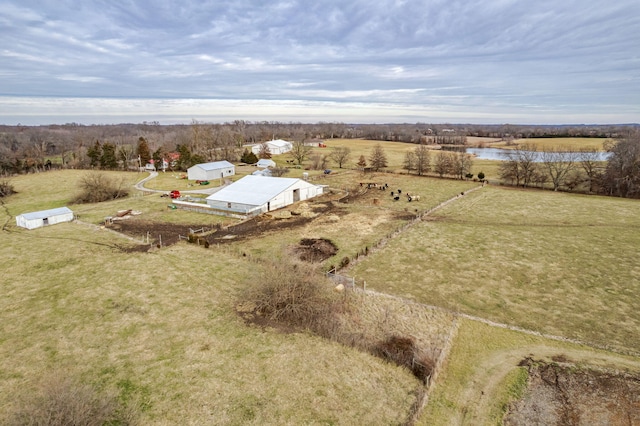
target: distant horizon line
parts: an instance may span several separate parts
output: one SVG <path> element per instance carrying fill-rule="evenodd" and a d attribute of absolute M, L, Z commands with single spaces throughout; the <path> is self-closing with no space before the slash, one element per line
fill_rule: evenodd
<path fill-rule="evenodd" d="M 194 121 L 206 123 L 227 123 L 239 120 L 250 122 L 270 122 L 316 124 L 321 123 L 342 123 L 355 125 L 426 124 L 471 125 L 499 126 L 503 125 L 524 126 L 638 126 L 637 117 L 633 110 L 622 113 L 573 111 L 566 109 L 557 110 L 540 106 L 531 108 L 507 104 L 481 108 L 476 105 L 457 104 L 402 103 L 371 101 L 289 99 L 256 99 L 185 97 L 54 95 L 0 94 L 0 124 L 7 126 L 25 125 L 38 126 L 77 124 L 90 126 L 103 125 L 158 123 L 164 125 L 190 124 Z"/>

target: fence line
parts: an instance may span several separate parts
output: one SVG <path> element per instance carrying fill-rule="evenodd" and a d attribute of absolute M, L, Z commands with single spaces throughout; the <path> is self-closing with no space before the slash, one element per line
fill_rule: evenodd
<path fill-rule="evenodd" d="M 334 282 L 338 284 L 342 284 L 346 287 L 353 288 L 355 287 L 355 277 L 350 277 L 345 275 L 337 274 L 335 268 L 330 271 L 326 273 L 326 276 Z"/>

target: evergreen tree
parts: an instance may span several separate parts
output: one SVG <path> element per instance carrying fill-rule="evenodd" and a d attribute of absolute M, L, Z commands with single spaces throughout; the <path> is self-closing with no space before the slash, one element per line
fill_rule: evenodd
<path fill-rule="evenodd" d="M 374 147 L 369 160 L 369 162 L 372 168 L 376 171 L 387 167 L 387 159 L 386 154 L 384 150 L 380 144 L 378 144 Z"/>
<path fill-rule="evenodd" d="M 118 167 L 118 163 L 116 155 L 116 147 L 114 144 L 107 142 L 102 145 L 102 154 L 100 157 L 100 164 L 101 168 L 106 169 L 115 169 Z"/>
<path fill-rule="evenodd" d="M 190 167 L 191 167 L 192 163 L 192 156 L 191 152 L 189 148 L 186 144 L 179 144 L 176 149 L 179 153 L 179 157 L 177 161 L 177 168 L 181 170 L 185 170 Z"/>
<path fill-rule="evenodd" d="M 245 148 L 241 157 L 241 162 L 248 164 L 253 164 L 257 163 L 258 159 L 256 155 L 251 151 L 247 148 Z"/>
<path fill-rule="evenodd" d="M 95 144 L 87 149 L 87 156 L 89 157 L 90 161 L 90 165 L 92 168 L 100 165 L 100 160 L 102 153 L 102 147 L 99 141 L 97 139 L 95 143 Z"/>
<path fill-rule="evenodd" d="M 138 139 L 137 154 L 140 160 L 140 166 L 143 167 L 147 164 L 152 157 L 151 156 L 150 149 L 148 143 L 144 137 L 141 137 Z"/>

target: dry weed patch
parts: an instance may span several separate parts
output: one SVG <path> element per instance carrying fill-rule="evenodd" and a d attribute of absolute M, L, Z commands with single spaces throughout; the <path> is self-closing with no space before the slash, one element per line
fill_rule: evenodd
<path fill-rule="evenodd" d="M 317 266 L 295 261 L 281 261 L 262 265 L 258 276 L 251 280 L 238 305 L 238 311 L 248 322 L 295 330 L 309 330 L 321 336 L 373 354 L 408 369 L 420 380 L 426 381 L 432 372 L 448 333 L 453 325 L 453 316 L 432 310 L 404 301 L 342 288 L 338 291 L 321 273 Z"/>

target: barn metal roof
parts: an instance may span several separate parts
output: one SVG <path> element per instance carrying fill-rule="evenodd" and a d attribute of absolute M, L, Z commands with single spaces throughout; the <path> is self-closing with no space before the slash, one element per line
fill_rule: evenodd
<path fill-rule="evenodd" d="M 28 220 L 35 220 L 47 218 L 64 214 L 73 213 L 69 208 L 65 207 L 58 208 L 40 211 L 24 213 L 21 216 Z"/>
<path fill-rule="evenodd" d="M 225 160 L 221 161 L 197 164 L 192 167 L 198 167 L 203 169 L 207 171 L 214 170 L 231 167 L 234 167 L 233 164 Z"/>
<path fill-rule="evenodd" d="M 301 180 L 296 178 L 288 178 L 248 175 L 244 177 L 211 195 L 206 198 L 212 200 L 226 202 L 258 206 L 262 205 Z"/>

